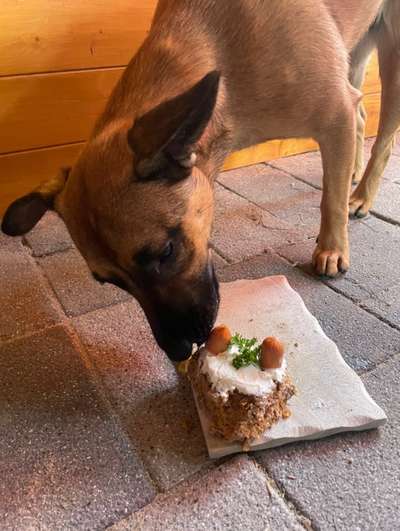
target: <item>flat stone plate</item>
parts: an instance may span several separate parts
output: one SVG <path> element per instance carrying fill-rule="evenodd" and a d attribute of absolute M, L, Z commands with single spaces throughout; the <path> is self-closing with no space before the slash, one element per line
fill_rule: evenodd
<path fill-rule="evenodd" d="M 267 336 L 276 336 L 284 343 L 289 372 L 298 390 L 298 394 L 289 400 L 289 404 L 292 414 L 289 418 L 278 422 L 261 437 L 251 444 L 250 450 L 260 450 L 278 446 L 297 441 L 323 438 L 340 432 L 365 430 L 375 428 L 385 423 L 386 419 L 385 413 L 369 396 L 359 376 L 345 363 L 335 343 L 326 336 L 315 317 L 310 314 L 298 293 L 292 289 L 285 276 L 274 276 L 256 280 L 241 280 L 230 283 L 221 284 L 221 306 L 216 323 L 227 325 L 233 333 L 239 332 L 246 337 L 257 337 L 260 342 Z M 210 458 L 217 458 L 242 451 L 242 445 L 235 443 L 229 443 L 213 436 L 209 433 L 207 417 L 198 406 L 198 411 Z"/>

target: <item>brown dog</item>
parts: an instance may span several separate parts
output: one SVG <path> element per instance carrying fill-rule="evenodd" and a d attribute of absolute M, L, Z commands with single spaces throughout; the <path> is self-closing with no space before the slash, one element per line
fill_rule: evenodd
<path fill-rule="evenodd" d="M 365 174 L 350 201 L 351 212 L 364 215 L 370 207 L 400 119 L 400 0 L 219 0 L 160 0 L 149 36 L 125 70 L 75 167 L 9 206 L 1 227 L 6 234 L 17 235 L 30 230 L 48 208 L 54 208 L 63 218 L 73 238 L 96 278 L 122 286 L 140 301 L 161 347 L 174 359 L 185 359 L 191 352 L 192 343 L 202 343 L 213 325 L 218 305 L 218 286 L 209 255 L 208 244 L 213 214 L 213 181 L 228 153 L 272 138 L 313 137 L 320 145 L 324 171 L 320 235 L 312 260 L 318 273 L 333 276 L 349 267 L 347 226 L 351 176 L 360 177 L 364 110 L 359 105 L 364 66 L 373 47 L 378 46 L 383 89 L 381 123 L 372 156 Z M 356 151 L 356 128 L 359 142 Z"/>

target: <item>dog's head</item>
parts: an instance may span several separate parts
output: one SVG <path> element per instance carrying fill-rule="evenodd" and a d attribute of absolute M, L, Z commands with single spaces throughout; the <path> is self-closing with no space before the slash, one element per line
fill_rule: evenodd
<path fill-rule="evenodd" d="M 212 181 L 197 167 L 196 158 L 200 140 L 210 120 L 216 101 L 219 78 L 218 72 L 211 72 L 184 94 L 160 104 L 135 120 L 114 119 L 88 142 L 75 166 L 70 170 L 63 170 L 57 177 L 10 205 L 3 220 L 2 229 L 6 234 L 19 235 L 28 232 L 49 208 L 54 208 L 64 220 L 74 241 L 97 280 L 116 284 L 131 293 L 140 302 L 160 346 L 175 360 L 185 359 L 190 355 L 193 343 L 203 343 L 212 328 L 219 303 L 218 286 L 210 256 L 208 242 L 211 228 L 213 209 Z"/>

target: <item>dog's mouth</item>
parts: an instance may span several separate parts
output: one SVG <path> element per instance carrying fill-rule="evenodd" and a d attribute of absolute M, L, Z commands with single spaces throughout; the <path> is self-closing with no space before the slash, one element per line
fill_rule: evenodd
<path fill-rule="evenodd" d="M 186 305 L 167 304 L 154 301 L 152 305 L 144 304 L 143 308 L 157 343 L 172 361 L 182 361 L 190 357 L 194 345 L 200 346 L 205 342 L 209 335 L 215 322 L 220 300 L 218 282 L 213 268 L 211 268 L 207 284 L 196 297 L 202 300 L 196 304 Z M 180 297 L 175 297 L 178 301 Z"/>

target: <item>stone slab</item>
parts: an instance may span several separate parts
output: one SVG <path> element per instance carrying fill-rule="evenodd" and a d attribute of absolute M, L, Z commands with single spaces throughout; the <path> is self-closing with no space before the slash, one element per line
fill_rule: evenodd
<path fill-rule="evenodd" d="M 274 447 L 306 439 L 318 439 L 340 432 L 374 429 L 386 422 L 386 414 L 368 395 L 360 379 L 344 361 L 335 343 L 326 336 L 315 317 L 308 311 L 299 295 L 289 284 L 285 276 L 277 275 L 250 280 L 240 280 L 220 285 L 221 303 L 216 324 L 226 323 L 231 330 L 249 338 L 256 337 L 259 343 L 267 336 L 277 336 L 285 347 L 288 372 L 298 392 L 289 401 L 290 417 L 275 424 L 262 435 L 248 443 L 248 449 L 252 451 Z M 198 410 L 210 457 L 217 458 L 243 451 L 241 443 L 231 443 L 212 435 L 208 415 L 198 405 Z"/>
<path fill-rule="evenodd" d="M 156 344 L 142 311 L 137 303 L 131 302 L 103 309 L 80 317 L 74 320 L 74 325 L 87 350 L 98 374 L 102 380 L 108 397 L 123 420 L 127 431 L 141 453 L 142 458 L 160 488 L 165 490 L 199 470 L 207 464 L 208 458 L 190 388 L 185 378 L 178 374 L 174 366 Z"/>
<path fill-rule="evenodd" d="M 315 315 L 324 331 L 337 345 L 346 362 L 359 373 L 372 369 L 378 364 L 400 351 L 400 333 L 353 303 L 342 295 L 337 293 L 324 284 L 319 278 L 309 276 L 276 255 L 269 253 L 244 262 L 226 267 L 219 275 L 220 280 L 227 281 L 249 278 L 261 278 L 268 275 L 284 274 L 292 287 L 298 291 L 310 312 Z"/>
<path fill-rule="evenodd" d="M 239 530 L 266 531 L 295 530 L 304 529 L 302 519 L 290 511 L 274 488 L 268 477 L 249 459 L 242 457 L 220 466 L 194 481 L 187 482 L 167 494 L 158 496 L 153 503 L 111 528 L 112 531 L 132 530 L 151 531 L 190 531 L 204 529 L 208 531 Z"/>
<path fill-rule="evenodd" d="M 94 280 L 84 260 L 76 249 L 70 249 L 60 253 L 54 254 L 40 258 L 38 262 L 42 268 L 50 283 L 65 312 L 69 316 L 74 316 L 89 312 L 95 309 L 131 299 L 129 294 L 113 285 L 107 284 L 103 285 Z"/>
<path fill-rule="evenodd" d="M 354 530 L 376 529 L 390 531 L 398 528 L 400 489 L 399 475 L 400 447 L 400 357 L 396 356 L 363 377 L 367 389 L 374 399 L 384 407 L 388 414 L 388 423 L 377 431 L 336 436 L 326 440 L 312 443 L 301 443 L 259 453 L 258 460 L 262 463 L 299 510 L 311 520 L 313 528 L 319 529 Z"/>
<path fill-rule="evenodd" d="M 0 513 L 2 517 L 1 527 L 5 530 L 46 529 L 101 529 L 150 502 L 156 493 L 152 483 L 135 451 L 96 391 L 88 372 L 67 332 L 60 326 L 49 330 L 2 346 L 0 357 L 0 456 Z"/>

